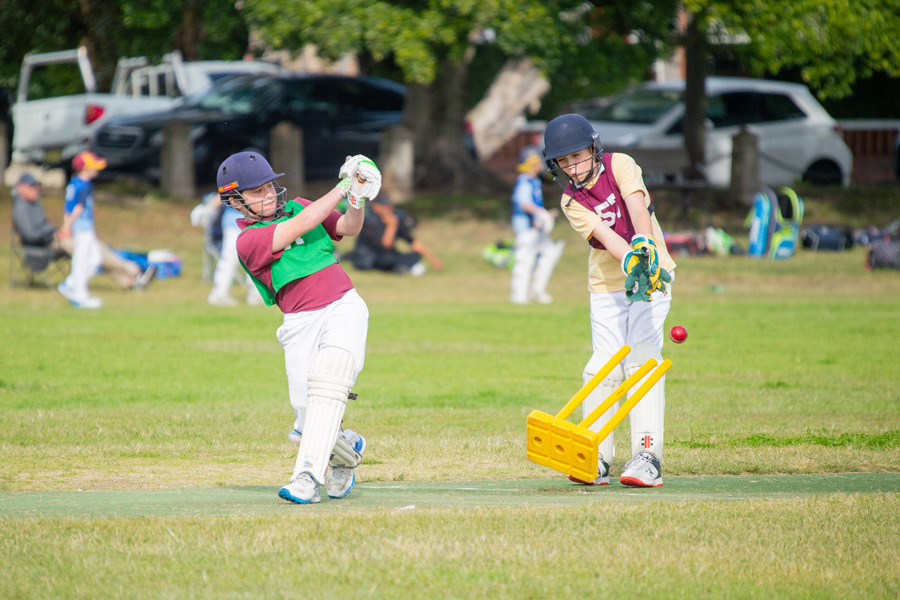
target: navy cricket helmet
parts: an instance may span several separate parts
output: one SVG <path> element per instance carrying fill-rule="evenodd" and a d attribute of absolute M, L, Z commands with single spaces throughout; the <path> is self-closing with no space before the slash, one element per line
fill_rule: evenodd
<path fill-rule="evenodd" d="M 548 123 L 544 133 L 544 144 L 543 157 L 549 171 L 553 173 L 555 179 L 562 184 L 561 179 L 572 184 L 577 188 L 593 179 L 600 164 L 602 149 L 599 136 L 585 117 L 578 114 L 566 114 L 555 118 Z M 571 178 L 558 166 L 557 158 L 591 147 L 594 160 L 594 164 L 589 176 L 581 182 L 576 181 Z"/>
<path fill-rule="evenodd" d="M 245 151 L 230 155 L 219 167 L 217 171 L 217 186 L 221 201 L 227 204 L 227 200 L 238 200 L 249 213 L 245 212 L 245 216 L 251 220 L 264 221 L 280 218 L 283 214 L 286 191 L 284 187 L 275 186 L 277 195 L 276 208 L 272 214 L 266 215 L 252 208 L 258 206 L 261 210 L 265 199 L 254 202 L 248 202 L 241 192 L 248 189 L 253 189 L 282 177 L 285 173 L 275 173 L 268 161 L 259 152 Z"/>

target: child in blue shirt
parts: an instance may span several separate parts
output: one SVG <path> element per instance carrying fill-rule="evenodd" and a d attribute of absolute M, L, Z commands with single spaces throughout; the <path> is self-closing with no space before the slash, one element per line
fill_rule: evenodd
<path fill-rule="evenodd" d="M 72 164 L 74 175 L 66 187 L 64 214 L 64 222 L 59 232 L 60 237 L 72 237 L 73 247 L 70 275 L 56 288 L 75 308 L 96 309 L 102 307 L 102 299 L 90 295 L 88 285 L 90 280 L 99 270 L 102 260 L 102 247 L 96 235 L 94 223 L 94 202 L 92 181 L 106 166 L 106 160 L 91 152 L 85 151 L 73 157 Z"/>

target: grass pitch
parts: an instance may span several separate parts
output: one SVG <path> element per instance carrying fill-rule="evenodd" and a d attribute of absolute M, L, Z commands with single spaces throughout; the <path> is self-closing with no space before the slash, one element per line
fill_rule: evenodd
<path fill-rule="evenodd" d="M 285 440 L 292 421 L 280 348 L 273 334 L 281 319 L 277 310 L 254 307 L 212 308 L 204 303 L 210 284 L 200 281 L 200 231 L 189 227 L 189 206 L 151 198 L 113 204 L 101 194 L 98 208 L 100 237 L 120 247 L 174 249 L 185 261 L 181 278 L 157 281 L 141 294 L 121 292 L 101 275 L 91 285 L 106 302 L 101 312 L 75 311 L 55 291 L 16 289 L 0 293 L 0 330 L 6 351 L 0 373 L 0 554 L 0 598 L 281 598 L 303 593 L 334 598 L 561 598 L 594 593 L 619 597 L 885 598 L 900 595 L 900 451 L 900 409 L 895 362 L 900 286 L 898 273 L 865 273 L 861 248 L 838 254 L 800 252 L 787 262 L 758 261 L 742 257 L 680 258 L 669 325 L 685 325 L 689 341 L 663 348 L 675 364 L 667 379 L 665 485 L 660 489 L 584 488 L 524 459 L 525 418 L 533 408 L 555 413 L 577 389 L 590 349 L 585 270 L 587 249 L 561 222 L 555 233 L 569 242 L 550 287 L 554 305 L 514 307 L 507 303 L 509 274 L 489 267 L 479 255 L 484 244 L 509 235 L 505 222 L 476 222 L 455 214 L 422 222 L 418 234 L 446 260 L 447 270 L 414 279 L 348 270 L 371 311 L 367 361 L 345 423 L 368 436 L 369 445 L 355 491 L 346 499 L 309 507 L 290 505 L 274 496 L 293 468 L 294 448 Z M 616 477 L 628 453 L 627 422 L 617 431 Z M 8 239 L 0 236 L 0 278 L 6 279 Z M 47 210 L 60 212 L 61 199 L 48 197 Z M 807 215 L 816 215 L 816 200 L 807 196 Z"/>

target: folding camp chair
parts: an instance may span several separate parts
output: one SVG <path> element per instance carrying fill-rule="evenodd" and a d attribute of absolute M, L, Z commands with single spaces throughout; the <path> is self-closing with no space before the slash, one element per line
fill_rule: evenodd
<path fill-rule="evenodd" d="M 41 284 L 52 290 L 67 276 L 70 269 L 70 257 L 61 249 L 50 246 L 35 246 L 23 244 L 17 232 L 14 229 L 11 239 L 9 278 L 9 286 L 13 287 L 26 285 L 32 287 Z"/>

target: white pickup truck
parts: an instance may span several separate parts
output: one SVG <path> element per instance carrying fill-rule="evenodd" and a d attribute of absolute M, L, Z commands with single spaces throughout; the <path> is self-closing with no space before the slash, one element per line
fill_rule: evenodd
<path fill-rule="evenodd" d="M 183 97 L 203 90 L 219 78 L 237 73 L 278 71 L 278 67 L 269 63 L 236 61 L 206 61 L 184 62 L 177 51 L 166 55 L 160 65 L 152 65 L 144 58 L 123 58 L 118 62 L 110 93 L 98 93 L 95 75 L 85 47 L 79 49 L 26 55 L 21 68 L 16 101 L 12 108 L 14 128 L 13 159 L 18 162 L 29 162 L 51 167 L 66 165 L 75 154 L 88 148 L 97 129 L 105 122 L 116 117 L 165 111 L 175 105 Z M 32 76 L 36 69 L 60 64 L 77 66 L 85 93 L 52 97 L 33 97 L 40 87 Z"/>

